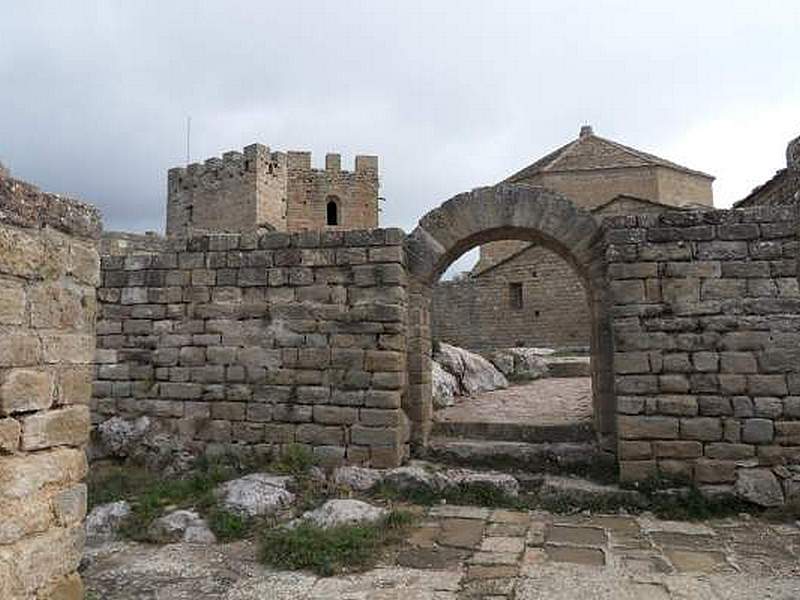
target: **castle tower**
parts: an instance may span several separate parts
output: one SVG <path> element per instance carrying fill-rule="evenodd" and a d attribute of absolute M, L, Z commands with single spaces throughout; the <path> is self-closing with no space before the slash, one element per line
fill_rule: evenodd
<path fill-rule="evenodd" d="M 220 158 L 211 158 L 202 163 L 191 164 L 186 168 L 175 168 L 168 170 L 167 237 L 182 237 L 211 232 L 245 232 L 264 228 L 286 231 L 333 229 L 365 229 L 378 227 L 378 159 L 374 156 L 356 156 L 354 171 L 342 171 L 339 154 L 327 154 L 324 169 L 312 169 L 310 152 L 272 152 L 264 145 L 252 144 L 240 152 L 227 152 Z"/>

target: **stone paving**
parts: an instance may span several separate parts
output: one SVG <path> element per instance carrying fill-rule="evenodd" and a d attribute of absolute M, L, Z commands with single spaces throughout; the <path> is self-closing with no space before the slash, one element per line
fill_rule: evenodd
<path fill-rule="evenodd" d="M 747 516 L 699 523 L 665 521 L 646 516 L 596 515 L 562 516 L 544 512 L 523 512 L 443 505 L 431 508 L 409 534 L 407 542 L 387 554 L 376 569 L 360 574 L 322 579 L 306 573 L 272 571 L 257 564 L 252 542 L 213 546 L 170 545 L 161 547 L 117 542 L 88 552 L 84 576 L 95 597 L 106 600 L 151 599 L 167 600 L 211 598 L 227 600 L 298 600 L 302 599 L 385 600 L 558 599 L 727 600 L 764 598 L 783 600 L 800 598 L 800 529 L 796 525 L 769 523 Z"/>
<path fill-rule="evenodd" d="M 514 385 L 508 388 L 462 398 L 454 406 L 436 412 L 436 421 L 455 422 L 512 423 L 537 426 L 562 425 L 577 422 L 592 422 L 592 398 L 591 379 L 585 376 L 575 378 L 544 378 L 522 385 Z"/>

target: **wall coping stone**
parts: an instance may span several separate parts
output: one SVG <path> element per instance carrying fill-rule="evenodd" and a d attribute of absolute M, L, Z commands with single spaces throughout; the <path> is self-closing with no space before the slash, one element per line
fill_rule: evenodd
<path fill-rule="evenodd" d="M 49 227 L 67 234 L 85 238 L 98 239 L 102 230 L 101 214 L 96 207 L 82 202 L 55 194 L 41 191 L 38 187 L 17 179 L 0 177 L 0 223 L 26 228 L 40 229 Z"/>

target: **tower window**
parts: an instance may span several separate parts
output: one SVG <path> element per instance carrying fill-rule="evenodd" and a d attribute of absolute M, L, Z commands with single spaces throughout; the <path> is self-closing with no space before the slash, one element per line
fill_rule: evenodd
<path fill-rule="evenodd" d="M 523 309 L 523 288 L 522 283 L 509 283 L 509 295 L 510 307 L 513 309 Z"/>
<path fill-rule="evenodd" d="M 334 226 L 339 225 L 339 208 L 337 200 L 339 200 L 334 196 L 329 196 L 326 208 L 327 226 Z"/>

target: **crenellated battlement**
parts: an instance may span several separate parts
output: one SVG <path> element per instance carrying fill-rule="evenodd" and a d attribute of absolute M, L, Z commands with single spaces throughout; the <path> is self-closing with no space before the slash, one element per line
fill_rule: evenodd
<path fill-rule="evenodd" d="M 323 169 L 312 166 L 312 153 L 307 151 L 277 152 L 262 144 L 251 144 L 239 151 L 235 150 L 182 167 L 171 168 L 168 174 L 167 235 L 183 237 L 199 231 L 246 231 L 254 228 L 267 227 L 283 230 L 323 229 L 330 226 L 360 228 L 377 226 L 378 156 L 356 155 L 352 171 L 342 170 L 341 154 L 327 153 Z M 332 198 L 335 203 L 335 215 L 327 213 Z"/>
<path fill-rule="evenodd" d="M 202 162 L 191 163 L 185 167 L 177 167 L 169 169 L 168 173 L 169 191 L 173 193 L 183 190 L 211 185 L 216 186 L 222 181 L 238 179 L 242 179 L 252 174 L 261 176 L 278 177 L 281 170 L 286 169 L 286 155 L 279 152 L 271 152 L 269 147 L 259 144 L 253 144 L 246 147 L 241 151 L 230 151 L 223 153 L 221 157 L 211 157 Z"/>

